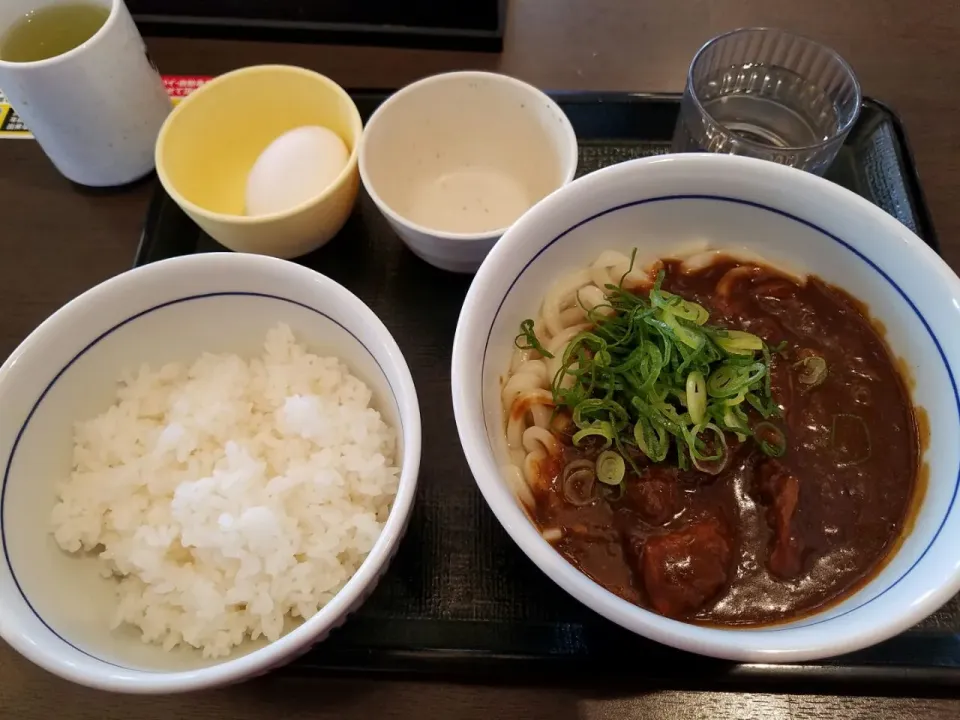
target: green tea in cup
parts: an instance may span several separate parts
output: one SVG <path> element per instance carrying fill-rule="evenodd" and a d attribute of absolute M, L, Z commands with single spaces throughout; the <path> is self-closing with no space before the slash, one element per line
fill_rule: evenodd
<path fill-rule="evenodd" d="M 0 60 L 8 62 L 34 62 L 59 56 L 85 43 L 101 29 L 110 15 L 110 7 L 78 2 L 40 8 L 29 12 L 11 26 L 0 40 Z"/>

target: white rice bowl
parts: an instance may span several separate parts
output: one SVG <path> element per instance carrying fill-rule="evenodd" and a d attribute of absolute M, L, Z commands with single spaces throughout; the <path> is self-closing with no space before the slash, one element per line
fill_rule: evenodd
<path fill-rule="evenodd" d="M 368 305 L 338 283 L 302 265 L 264 256 L 239 253 L 200 253 L 151 263 L 112 278 L 80 295 L 41 323 L 0 366 L 0 638 L 32 662 L 65 679 L 104 690 L 139 693 L 185 692 L 240 681 L 291 662 L 350 619 L 376 589 L 401 547 L 415 502 L 421 450 L 420 406 L 409 368 L 392 334 Z M 349 408 L 353 386 L 344 376 L 335 391 L 311 389 L 307 374 L 326 375 L 332 368 L 291 350 L 293 371 L 267 372 L 265 336 L 280 323 L 290 326 L 297 341 L 318 357 L 338 357 L 372 394 L 369 404 L 393 433 L 393 456 L 374 439 L 367 412 L 366 440 L 348 441 L 362 426 L 337 422 L 323 431 L 310 419 L 325 397 Z M 162 554 L 152 544 L 166 539 L 153 533 L 175 515 L 172 484 L 145 523 L 140 520 L 169 479 L 146 468 L 183 468 L 177 456 L 195 440 L 196 465 L 205 464 L 209 472 L 182 473 L 194 491 L 206 485 L 220 508 L 193 499 L 178 510 L 194 530 L 215 527 L 217 534 L 186 541 L 189 546 Z M 205 374 L 205 387 L 224 391 L 222 403 L 205 396 L 189 424 L 173 423 L 161 404 L 142 404 L 147 383 L 138 370 L 146 362 L 161 395 L 174 386 L 162 368 L 173 363 L 185 374 L 206 354 L 241 357 Z M 344 450 L 327 469 L 338 471 L 345 486 L 298 482 L 297 463 L 309 475 L 308 458 L 323 464 L 324 443 L 352 445 L 370 462 L 364 443 L 377 446 L 386 468 L 399 467 L 387 477 L 367 467 L 344 471 L 354 456 Z M 236 483 L 198 482 L 214 476 L 215 466 L 237 477 L 240 456 L 264 463 L 256 506 L 268 508 L 276 522 L 270 547 L 256 546 L 265 514 L 221 510 L 239 504 L 247 477 Z M 262 634 L 275 628 L 274 609 L 226 598 L 218 574 L 232 564 L 232 583 L 246 559 L 244 588 L 263 582 L 270 603 L 289 606 L 278 640 Z M 184 574 L 186 557 L 202 556 L 218 598 L 134 572 L 118 577 L 119 563 Z M 72 491 L 77 431 L 89 433 L 110 425 L 122 438 L 108 449 L 101 438 L 83 439 L 84 465 L 100 468 L 88 500 Z M 343 508 L 353 516 L 374 516 L 379 530 L 358 521 L 338 534 L 333 524 L 304 529 L 301 519 Z M 164 599 L 146 609 L 143 592 L 121 609 L 122 588 L 135 578 Z M 202 625 L 222 630 L 225 637 L 189 627 L 185 597 L 212 615 Z M 101 491 L 117 495 L 130 515 L 96 513 Z M 309 561 L 305 579 L 266 563 Z M 259 388 L 238 379 L 259 366 L 264 367 Z M 299 542 L 312 553 L 324 546 L 323 562 L 289 547 Z M 231 541 L 220 529 L 221 515 L 233 518 Z M 298 459 L 279 447 L 316 448 Z M 260 637 L 235 646 L 236 634 L 253 635 L 259 622 Z M 120 455 L 106 474 L 101 451 Z M 416 548 L 409 543 L 400 564 L 416 562 Z M 204 459 L 208 441 L 221 449 L 217 460 Z M 253 399 L 274 403 L 272 418 Z M 228 459 L 226 439 L 243 452 Z M 163 449 L 155 455 L 144 443 L 161 441 Z M 161 532 L 183 535 L 179 521 Z M 327 494 L 312 507 L 303 498 Z M 271 428 L 259 436 L 253 424 Z M 85 551 L 98 536 L 107 540 Z M 260 453 L 283 455 L 283 463 Z M 100 557 L 110 544 L 114 557 Z M 261 470 L 240 460 L 254 475 Z M 230 645 L 229 654 L 213 656 Z"/>
<path fill-rule="evenodd" d="M 115 404 L 98 417 L 75 424 L 72 475 L 60 485 L 52 519 L 56 541 L 64 551 L 97 553 L 102 574 L 119 578 L 114 628 L 126 623 L 138 628 L 144 640 L 171 649 L 181 644 L 201 648 L 205 657 L 222 658 L 247 639 L 279 639 L 290 618 L 308 618 L 327 603 L 360 566 L 378 538 L 397 491 L 396 434 L 371 406 L 372 392 L 339 358 L 315 356 L 297 343 L 289 327 L 281 325 L 268 332 L 263 355 L 249 360 L 230 354 L 205 354 L 191 364 L 170 363 L 154 369 L 144 366 L 121 379 Z"/>

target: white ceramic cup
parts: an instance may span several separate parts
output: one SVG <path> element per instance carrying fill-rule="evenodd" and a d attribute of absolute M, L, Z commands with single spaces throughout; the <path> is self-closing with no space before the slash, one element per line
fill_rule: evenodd
<path fill-rule="evenodd" d="M 88 41 L 61 55 L 34 62 L 6 62 L 0 59 L 0 88 L 60 172 L 74 182 L 89 186 L 113 186 L 128 183 L 149 173 L 154 168 L 154 146 L 161 126 L 171 109 L 171 103 L 158 73 L 147 56 L 145 45 L 123 0 L 82 0 L 86 3 L 110 8 L 110 13 L 104 25 Z M 0 39 L 29 12 L 57 5 L 76 4 L 76 0 L 1 0 L 0 5 Z"/>
<path fill-rule="evenodd" d="M 448 73 L 429 77 L 405 87 L 386 100 L 368 121 L 359 148 L 359 169 L 365 188 L 394 230 L 415 254 L 440 269 L 465 273 L 474 273 L 499 237 L 529 207 L 573 179 L 578 164 L 578 145 L 572 125 L 560 107 L 541 91 L 517 79 L 500 74 L 472 71 Z"/>

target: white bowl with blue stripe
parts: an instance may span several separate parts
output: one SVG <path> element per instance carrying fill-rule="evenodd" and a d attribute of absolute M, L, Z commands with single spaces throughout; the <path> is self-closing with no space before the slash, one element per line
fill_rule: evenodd
<path fill-rule="evenodd" d="M 69 680 L 107 690 L 144 693 L 179 692 L 237 681 L 283 664 L 321 640 L 364 601 L 386 569 L 404 533 L 413 507 L 420 457 L 421 429 L 417 396 L 407 364 L 386 327 L 364 303 L 339 284 L 300 265 L 263 256 L 219 253 L 172 259 L 127 272 L 88 291 L 51 316 L 16 349 L 0 370 L 0 637 L 32 661 Z M 75 558 L 60 551 L 49 530 L 56 483 L 70 476 L 73 421 L 97 416 L 113 403 L 120 371 L 147 363 L 155 367 L 169 361 L 191 361 L 204 352 L 226 352 L 249 356 L 261 351 L 267 331 L 282 321 L 313 351 L 340 357 L 374 391 L 374 405 L 398 432 L 401 473 L 397 498 L 378 541 L 355 575 L 321 611 L 273 643 L 248 643 L 224 661 L 204 661 L 199 651 L 180 649 L 169 652 L 141 642 L 136 631 L 110 631 L 116 599 L 112 581 L 100 578 L 94 558 Z"/>
<path fill-rule="evenodd" d="M 960 591 L 960 398 L 956 382 L 960 369 L 960 281 L 948 266 L 912 232 L 881 210 L 847 190 L 812 175 L 764 161 L 721 155 L 681 155 L 637 160 L 593 173 L 552 194 L 524 215 L 500 240 L 478 271 L 463 306 L 453 350 L 452 387 L 456 419 L 463 447 L 479 488 L 504 528 L 538 567 L 575 598 L 624 628 L 671 646 L 708 655 L 747 662 L 802 661 L 844 653 L 882 641 L 915 625 Z M 578 572 L 541 537 L 498 467 L 505 460 L 499 379 L 506 372 L 520 321 L 537 313 L 547 287 L 564 273 L 588 266 L 604 248 L 629 252 L 636 245 L 642 257 L 653 259 L 704 246 L 740 249 L 758 253 L 772 264 L 817 275 L 863 301 L 887 329 L 886 340 L 914 377 L 913 400 L 930 416 L 930 439 L 924 458 L 930 477 L 914 524 L 891 560 L 862 589 L 826 610 L 800 620 L 764 628 L 733 629 L 699 626 L 665 618 L 618 598 Z"/>

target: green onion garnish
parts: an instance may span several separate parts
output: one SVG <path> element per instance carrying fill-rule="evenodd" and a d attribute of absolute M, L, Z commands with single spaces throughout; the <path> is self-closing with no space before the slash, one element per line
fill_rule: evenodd
<path fill-rule="evenodd" d="M 764 453 L 772 457 L 780 457 L 786 452 L 786 439 L 782 430 L 775 425 L 767 421 L 763 421 L 754 426 L 753 433 L 755 439 Z"/>
<path fill-rule="evenodd" d="M 617 485 L 621 483 L 625 475 L 626 465 L 622 456 L 612 451 L 607 450 L 600 453 L 596 461 L 596 472 L 598 480 L 607 485 Z"/>
<path fill-rule="evenodd" d="M 700 325 L 704 325 L 709 318 L 709 312 L 699 304 L 684 300 L 678 296 L 655 288 L 650 297 L 653 306 L 660 308 L 681 319 Z"/>
<path fill-rule="evenodd" d="M 668 431 L 664 425 L 660 424 L 655 425 L 648 417 L 641 416 L 637 421 L 634 427 L 634 439 L 637 446 L 648 458 L 655 462 L 663 461 L 666 457 L 670 447 Z"/>
<path fill-rule="evenodd" d="M 763 341 L 757 336 L 747 332 L 735 330 L 728 330 L 723 334 L 719 334 L 715 339 L 720 346 L 729 353 L 745 355 L 753 355 L 753 352 L 762 351 L 764 347 Z"/>
<path fill-rule="evenodd" d="M 686 386 L 686 405 L 692 421 L 697 424 L 701 423 L 705 417 L 707 404 L 706 382 L 702 373 L 698 370 L 694 370 L 687 375 Z"/>
<path fill-rule="evenodd" d="M 522 320 L 520 327 L 521 331 L 515 339 L 515 343 L 516 347 L 522 350 L 534 350 L 538 352 L 545 358 L 553 358 L 554 356 L 545 349 L 539 341 L 536 336 L 534 328 L 534 321 L 531 319 Z"/>
<path fill-rule="evenodd" d="M 696 426 L 688 432 L 686 437 L 693 463 L 695 467 L 703 472 L 714 475 L 718 474 L 725 468 L 729 458 L 729 453 L 727 443 L 723 431 L 711 422 L 703 426 Z"/>
<path fill-rule="evenodd" d="M 824 358 L 812 354 L 804 357 L 792 366 L 796 369 L 800 369 L 798 376 L 798 381 L 805 386 L 804 390 L 810 390 L 823 383 L 827 376 L 827 364 Z"/>
<path fill-rule="evenodd" d="M 748 392 L 755 387 L 758 382 L 764 378 L 768 371 L 768 365 L 763 362 L 757 362 L 749 365 L 745 365 L 730 363 L 723 364 L 711 373 L 707 382 L 707 391 L 710 396 L 716 398 L 727 398 Z"/>
<path fill-rule="evenodd" d="M 571 461 L 563 470 L 561 476 L 561 488 L 566 501 L 575 506 L 583 506 L 589 504 L 597 498 L 596 474 L 594 465 L 591 461 L 584 459 Z"/>
<path fill-rule="evenodd" d="M 604 441 L 603 448 L 605 449 L 610 447 L 613 441 L 614 433 L 612 425 L 608 422 L 604 421 L 597 421 L 585 427 L 574 434 L 572 440 L 574 445 L 579 447 L 584 439 L 591 436 L 603 437 Z"/>
<path fill-rule="evenodd" d="M 662 462 L 674 453 L 680 469 L 691 466 L 715 474 L 724 468 L 730 458 L 725 433 L 735 433 L 741 441 L 753 437 L 767 455 L 783 454 L 787 445 L 782 432 L 765 419 L 779 415 L 770 390 L 771 351 L 759 336 L 708 324 L 709 314 L 704 307 L 661 289 L 666 274 L 661 270 L 648 297 L 626 291 L 621 284 L 606 286 L 607 302 L 602 313 L 587 313 L 593 327 L 575 336 L 562 353 L 560 366 L 551 384 L 556 408 L 568 411 L 577 429 L 572 441 L 578 446 L 588 437 L 603 438 L 603 452 L 592 470 L 603 484 L 620 484 L 627 465 L 639 472 L 628 448 L 638 449 L 653 462 Z M 519 348 L 533 349 L 549 357 L 535 335 L 533 320 L 525 320 L 516 341 Z M 581 481 L 586 480 L 586 467 L 577 466 L 569 472 Z M 751 416 L 765 418 L 751 427 Z"/>

